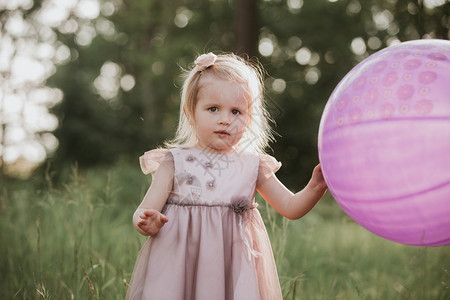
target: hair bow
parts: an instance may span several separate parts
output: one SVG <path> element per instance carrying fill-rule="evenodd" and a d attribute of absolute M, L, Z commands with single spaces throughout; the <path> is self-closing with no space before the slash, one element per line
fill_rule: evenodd
<path fill-rule="evenodd" d="M 211 52 L 209 53 L 200 55 L 194 62 L 199 70 L 202 71 L 213 65 L 214 65 L 215 62 L 217 58 L 217 56 Z"/>

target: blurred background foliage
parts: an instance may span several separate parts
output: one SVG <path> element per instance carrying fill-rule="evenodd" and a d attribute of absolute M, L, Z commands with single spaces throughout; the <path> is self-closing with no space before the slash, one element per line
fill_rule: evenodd
<path fill-rule="evenodd" d="M 317 161 L 317 134 L 321 113 L 330 94 L 342 77 L 356 64 L 372 53 L 393 44 L 413 39 L 428 38 L 449 39 L 450 29 L 450 2 L 443 0 L 239 0 L 182 0 L 167 1 L 145 0 L 73 0 L 67 1 L 45 0 L 0 1 L 1 40 L 0 52 L 2 84 L 1 103 L 1 152 L 3 173 L 11 174 L 26 161 L 40 162 L 42 171 L 50 164 L 55 174 L 76 161 L 81 168 L 110 164 L 119 159 L 135 160 L 142 152 L 160 145 L 174 134 L 178 118 L 181 69 L 189 67 L 197 55 L 206 52 L 233 52 L 258 58 L 266 70 L 266 97 L 275 122 L 274 129 L 279 135 L 270 152 L 284 164 L 278 176 L 291 188 L 300 188 L 299 183 L 305 183 Z M 13 79 L 21 74 L 16 59 L 25 56 L 47 66 L 41 74 L 22 82 Z M 39 72 L 39 67 L 29 68 L 25 61 L 22 73 Z M 35 90 L 43 91 L 40 95 L 37 105 Z M 32 104 L 40 108 L 30 112 Z"/>
<path fill-rule="evenodd" d="M 266 70 L 266 97 L 278 137 L 268 151 L 284 164 L 277 174 L 291 190 L 302 189 L 317 161 L 317 133 L 323 108 L 334 87 L 352 67 L 369 55 L 385 47 L 408 40 L 426 38 L 450 39 L 450 3 L 445 0 L 178 0 L 0 0 L 0 229 L 0 271 L 7 278 L 0 283 L 0 299 L 123 299 L 137 253 L 145 238 L 137 234 L 131 224 L 131 216 L 148 188 L 150 178 L 141 175 L 137 159 L 144 151 L 159 146 L 173 135 L 177 126 L 182 69 L 191 66 L 196 56 L 206 52 L 234 52 L 258 59 Z M 285 299 L 447 299 L 449 287 L 448 247 L 425 248 L 400 245 L 380 238 L 350 220 L 328 193 L 315 209 L 300 221 L 288 223 L 257 197 L 272 243 Z"/>

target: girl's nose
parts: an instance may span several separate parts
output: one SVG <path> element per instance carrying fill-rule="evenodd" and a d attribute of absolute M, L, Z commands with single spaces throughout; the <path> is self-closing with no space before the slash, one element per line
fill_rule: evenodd
<path fill-rule="evenodd" d="M 227 120 L 222 119 L 217 122 L 219 123 L 217 124 L 226 126 L 230 125 L 230 122 Z"/>
<path fill-rule="evenodd" d="M 228 113 L 222 113 L 220 116 L 218 123 L 220 125 L 226 126 L 230 125 L 230 117 Z"/>

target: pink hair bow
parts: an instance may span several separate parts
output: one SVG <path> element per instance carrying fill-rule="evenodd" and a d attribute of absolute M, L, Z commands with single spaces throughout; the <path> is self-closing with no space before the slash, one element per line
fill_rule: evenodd
<path fill-rule="evenodd" d="M 213 65 L 214 65 L 215 62 L 217 58 L 217 56 L 211 52 L 209 53 L 200 55 L 194 62 L 200 71 L 202 71 Z"/>

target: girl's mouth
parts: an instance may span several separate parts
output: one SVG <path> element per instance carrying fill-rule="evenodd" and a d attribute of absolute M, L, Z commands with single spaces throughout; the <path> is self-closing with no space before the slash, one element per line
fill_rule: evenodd
<path fill-rule="evenodd" d="M 227 131 L 223 130 L 221 130 L 213 132 L 221 137 L 225 137 L 230 135 Z"/>

